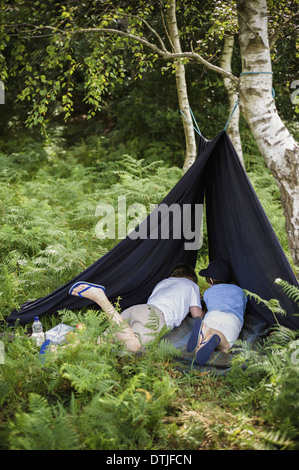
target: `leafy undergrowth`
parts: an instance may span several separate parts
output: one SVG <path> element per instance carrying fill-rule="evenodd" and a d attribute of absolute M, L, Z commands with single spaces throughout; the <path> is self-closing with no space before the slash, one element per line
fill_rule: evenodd
<path fill-rule="evenodd" d="M 297 333 L 278 328 L 257 352 L 243 344 L 227 376 L 216 376 L 194 370 L 183 370 L 178 364 L 179 352 L 154 342 L 145 355 L 123 354 L 121 346 L 111 341 L 108 333 L 104 342 L 97 344 L 98 335 L 108 327 L 101 313 L 90 310 L 74 313 L 67 310 L 42 318 L 44 331 L 61 322 L 74 326 L 81 322 L 87 327 L 77 332 L 76 340 L 67 347 L 60 346 L 47 355 L 43 365 L 38 358 L 38 351 L 29 338 L 30 328 L 18 326 L 12 331 L 5 325 L 5 317 L 27 300 L 42 297 L 71 279 L 107 252 L 119 240 L 99 239 L 95 230 L 98 220 L 96 209 L 99 203 L 112 204 L 117 210 L 118 196 L 126 196 L 128 205 L 138 203 L 149 209 L 151 205 L 160 202 L 182 175 L 181 170 L 160 161 L 139 160 L 130 156 L 109 153 L 102 138 L 95 137 L 67 149 L 58 129 L 45 144 L 28 139 L 6 144 L 6 151 L 0 154 L 0 314 L 2 321 L 0 380 L 0 445 L 2 449 L 100 449 L 126 450 L 269 449 L 298 449 L 299 439 Z M 275 183 L 261 162 L 251 154 L 247 161 L 250 177 L 286 252 L 287 248 L 281 208 Z M 207 246 L 205 240 L 197 263 L 205 265 L 208 257 Z"/>
<path fill-rule="evenodd" d="M 76 314 L 66 310 L 59 313 L 59 321 L 74 326 L 77 322 L 84 323 L 85 329 L 77 331 L 76 337 L 67 345 L 61 345 L 46 354 L 43 364 L 38 357 L 38 349 L 33 345 L 24 328 L 19 327 L 2 339 L 5 345 L 5 364 L 1 365 L 0 394 L 1 415 L 0 432 L 2 449 L 33 450 L 41 449 L 62 450 L 200 450 L 298 449 L 298 365 L 292 363 L 290 351 L 294 352 L 299 343 L 293 336 L 281 340 L 281 329 L 275 338 L 271 338 L 272 348 L 268 341 L 260 352 L 245 350 L 236 357 L 231 370 L 225 377 L 195 370 L 183 370 L 178 360 L 179 352 L 163 343 L 158 346 L 158 339 L 152 343 L 145 354 L 135 355 L 123 352 L 120 344 L 111 341 L 112 335 L 101 312 L 90 310 Z M 107 330 L 104 342 L 97 344 L 97 336 Z M 248 365 L 244 371 L 244 360 Z"/>
<path fill-rule="evenodd" d="M 67 311 L 61 312 L 60 320 L 70 325 L 83 321 L 86 326 L 84 331 L 79 330 L 75 341 L 67 346 L 57 346 L 55 351 L 48 352 L 43 363 L 38 358 L 38 349 L 34 346 L 21 326 L 14 331 L 14 338 L 4 339 L 5 349 L 5 364 L 1 366 L 1 419 L 0 432 L 2 449 L 32 450 L 43 449 L 60 450 L 83 449 L 87 450 L 162 449 L 172 450 L 223 449 L 251 449 L 265 446 L 265 429 L 271 429 L 262 416 L 230 406 L 232 389 L 225 379 L 196 371 L 183 372 L 176 365 L 176 351 L 153 343 L 145 355 L 123 354 L 121 346 L 110 341 L 109 333 L 100 345 L 96 344 L 98 335 L 105 326 L 105 322 L 100 313 L 88 310 L 85 314 L 76 315 Z"/>

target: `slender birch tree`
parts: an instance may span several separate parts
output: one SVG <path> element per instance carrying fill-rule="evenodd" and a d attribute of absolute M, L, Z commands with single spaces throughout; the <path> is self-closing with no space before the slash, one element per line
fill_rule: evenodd
<path fill-rule="evenodd" d="M 192 117 L 190 111 L 186 78 L 185 66 L 181 60 L 175 60 L 174 64 L 175 66 L 175 73 L 177 90 L 179 105 L 183 113 L 183 124 L 185 136 L 186 146 L 185 159 L 183 169 L 185 171 L 194 163 L 197 152 L 196 141 L 192 123 Z M 181 54 L 182 52 L 176 15 L 176 1 L 174 0 L 169 3 L 167 10 L 167 23 L 169 34 L 169 39 L 171 44 L 172 52 L 175 53 Z"/>
<path fill-rule="evenodd" d="M 242 144 L 239 129 L 240 109 L 238 105 L 238 88 L 236 84 L 226 77 L 223 78 L 224 84 L 227 93 L 229 105 L 229 111 L 231 118 L 227 132 L 241 161 L 243 163 L 243 157 Z M 220 64 L 223 69 L 229 72 L 232 72 L 231 65 L 233 55 L 234 43 L 235 39 L 234 35 L 228 35 L 224 37 L 223 46 L 223 50 Z"/>

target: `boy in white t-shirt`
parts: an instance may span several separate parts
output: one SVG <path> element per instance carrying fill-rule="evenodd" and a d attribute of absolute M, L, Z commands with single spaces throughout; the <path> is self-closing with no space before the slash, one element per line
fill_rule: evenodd
<path fill-rule="evenodd" d="M 153 339 L 153 334 L 157 334 L 161 330 L 164 325 L 172 329 L 180 325 L 189 312 L 194 317 L 203 317 L 204 313 L 201 307 L 200 294 L 195 271 L 190 267 L 181 263 L 173 269 L 169 277 L 157 284 L 149 298 L 146 304 L 135 305 L 125 310 L 120 315 L 115 309 L 108 299 L 105 293 L 105 288 L 102 286 L 82 281 L 74 284 L 69 292 L 70 294 L 90 299 L 97 303 L 106 314 L 111 324 L 122 325 L 121 329 L 115 333 L 118 340 L 123 341 L 126 348 L 132 352 L 138 352 L 142 346 Z M 159 325 L 155 333 L 146 326 L 150 321 L 153 311 L 159 321 Z"/>

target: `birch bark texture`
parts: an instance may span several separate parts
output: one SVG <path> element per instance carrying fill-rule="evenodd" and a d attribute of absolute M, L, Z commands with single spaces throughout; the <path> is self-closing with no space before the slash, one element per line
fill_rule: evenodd
<path fill-rule="evenodd" d="M 194 162 L 196 158 L 197 150 L 195 135 L 192 122 L 192 117 L 190 111 L 186 79 L 185 68 L 184 64 L 179 60 L 175 60 L 175 75 L 179 106 L 184 115 L 183 118 L 183 124 L 186 146 L 185 159 L 183 167 L 183 171 L 186 172 Z M 173 52 L 180 55 L 182 52 L 176 16 L 176 1 L 174 0 L 169 5 L 167 9 L 167 25 L 169 33 L 169 38 Z"/>
<path fill-rule="evenodd" d="M 227 77 L 223 77 L 224 85 L 227 93 L 229 104 L 229 116 L 233 112 L 229 125 L 227 132 L 240 159 L 243 165 L 244 163 L 243 158 L 243 154 L 241 140 L 239 130 L 239 126 L 240 110 L 238 106 L 234 109 L 238 99 L 238 95 L 237 88 L 236 84 Z M 229 35 L 224 38 L 224 42 L 223 49 L 220 66 L 224 70 L 228 72 L 232 73 L 231 64 L 233 54 L 234 42 L 234 35 Z"/>
<path fill-rule="evenodd" d="M 272 73 L 269 39 L 268 34 L 268 23 L 267 0 L 237 0 L 237 4 L 239 19 L 239 39 L 242 61 L 242 73 L 240 79 L 240 109 L 248 124 L 268 167 L 272 173 L 279 187 L 284 213 L 289 244 L 292 257 L 296 265 L 299 265 L 299 147 L 295 140 L 283 123 L 278 114 L 272 92 Z"/>

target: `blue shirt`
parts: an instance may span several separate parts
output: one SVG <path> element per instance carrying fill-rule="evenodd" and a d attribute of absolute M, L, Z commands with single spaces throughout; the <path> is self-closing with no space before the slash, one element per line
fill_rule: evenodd
<path fill-rule="evenodd" d="M 231 313 L 237 316 L 243 323 L 245 310 L 247 302 L 247 298 L 243 290 L 239 287 L 235 285 L 231 284 L 217 284 L 212 286 L 205 291 L 203 295 L 203 299 L 205 302 L 208 311 L 212 311 L 214 310 L 221 311 L 227 313 Z"/>

